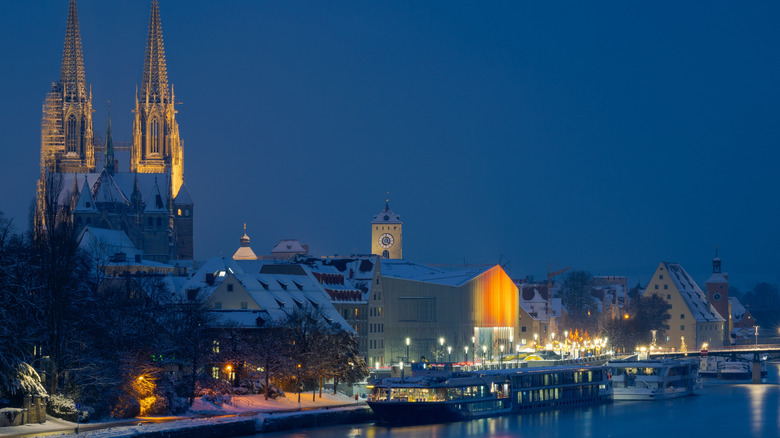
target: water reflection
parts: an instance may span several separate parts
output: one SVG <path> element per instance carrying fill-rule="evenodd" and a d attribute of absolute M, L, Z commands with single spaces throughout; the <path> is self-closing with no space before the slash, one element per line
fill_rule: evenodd
<path fill-rule="evenodd" d="M 671 400 L 648 402 L 619 402 L 588 408 L 571 409 L 532 414 L 507 416 L 444 424 L 388 428 L 371 424 L 322 428 L 294 432 L 257 435 L 264 438 L 297 437 L 327 438 L 334 437 L 370 438 L 409 437 L 517 437 L 532 438 L 602 437 L 659 438 L 708 436 L 759 437 L 780 437 L 780 384 L 780 367 L 775 363 L 769 365 L 769 376 L 764 383 L 758 385 L 705 379 L 705 387 L 700 395 Z"/>

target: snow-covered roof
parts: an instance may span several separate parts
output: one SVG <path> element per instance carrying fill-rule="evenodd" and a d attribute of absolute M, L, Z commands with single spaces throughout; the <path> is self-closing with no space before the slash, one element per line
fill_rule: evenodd
<path fill-rule="evenodd" d="M 740 322 L 747 312 L 746 308 L 743 305 L 737 297 L 729 297 L 729 302 L 731 306 L 731 313 L 733 321 L 736 323 Z"/>
<path fill-rule="evenodd" d="M 303 246 L 298 240 L 294 239 L 283 239 L 271 250 L 271 254 L 283 253 L 308 254 L 308 249 Z"/>
<path fill-rule="evenodd" d="M 186 186 L 183 182 L 178 193 L 174 199 L 174 204 L 188 205 L 192 205 L 194 204 L 191 196 Z"/>
<path fill-rule="evenodd" d="M 98 203 L 118 203 L 129 204 L 128 198 L 123 193 L 110 173 L 103 171 L 100 175 L 97 184 L 97 190 L 95 194 L 95 201 Z"/>
<path fill-rule="evenodd" d="M 483 266 L 460 269 L 447 269 L 425 265 L 401 259 L 381 259 L 381 268 L 382 276 L 407 280 L 416 281 L 452 286 L 459 286 L 464 284 L 479 275 L 480 275 L 494 267 L 492 266 Z"/>
<path fill-rule="evenodd" d="M 82 231 L 78 238 L 79 247 L 85 250 L 91 254 L 101 255 L 107 259 L 118 253 L 124 253 L 129 260 L 133 260 L 136 255 L 142 256 L 143 252 L 136 248 L 124 231 L 99 228 L 87 226 Z"/>
<path fill-rule="evenodd" d="M 149 193 L 149 196 L 146 197 L 146 205 L 144 211 L 146 213 L 164 213 L 168 212 L 168 208 L 162 196 L 156 178 L 155 183 Z"/>
<path fill-rule="evenodd" d="M 85 177 L 84 181 L 81 185 L 82 189 L 78 192 L 80 193 L 74 212 L 81 213 L 97 213 L 98 211 L 95 205 L 94 199 L 92 195 Z"/>
<path fill-rule="evenodd" d="M 726 277 L 723 273 L 713 273 L 705 283 L 708 284 L 728 284 L 728 281 Z"/>
<path fill-rule="evenodd" d="M 149 173 L 115 172 L 108 176 L 114 183 L 108 188 L 112 190 L 111 195 L 116 196 L 119 202 L 125 202 L 130 199 L 134 190 L 136 181 L 144 202 L 149 203 L 148 195 L 152 192 L 154 186 L 159 186 L 163 201 L 167 206 L 169 197 L 168 190 L 170 183 L 170 176 L 166 173 Z M 61 205 L 65 203 L 73 191 L 74 179 L 78 179 L 78 185 L 82 192 L 85 178 L 94 198 L 98 197 L 95 189 L 99 189 L 98 183 L 107 172 L 101 169 L 101 172 L 91 173 L 56 173 L 57 177 L 61 178 L 61 188 L 58 200 Z M 178 193 L 184 196 L 181 189 Z M 97 201 L 101 202 L 111 202 L 109 201 Z M 118 194 L 115 189 L 118 189 Z"/>
<path fill-rule="evenodd" d="M 694 319 L 699 322 L 710 322 L 725 321 L 708 301 L 705 295 L 690 275 L 684 270 L 680 264 L 667 262 L 663 262 L 662 264 L 668 273 L 670 278 L 674 283 L 682 298 L 693 315 Z"/>
<path fill-rule="evenodd" d="M 400 215 L 395 214 L 389 207 L 389 202 L 381 212 L 374 216 L 374 218 L 371 223 L 374 224 L 402 224 L 401 220 Z"/>
<path fill-rule="evenodd" d="M 246 325 L 254 327 L 258 316 L 266 315 L 264 322 L 283 320 L 290 312 L 307 307 L 316 308 L 327 322 L 340 325 L 344 330 L 354 331 L 333 306 L 330 298 L 321 284 L 314 276 L 308 266 L 297 264 L 279 264 L 272 261 L 256 260 L 234 260 L 222 257 L 216 257 L 208 260 L 203 266 L 182 288 L 183 293 L 190 289 L 200 289 L 203 297 L 212 302 L 220 300 L 214 294 L 221 284 L 230 277 L 236 279 L 262 312 L 254 316 L 252 323 Z M 249 318 L 245 314 L 230 312 L 225 314 L 235 322 L 240 322 L 236 318 Z M 214 279 L 210 285 L 207 279 L 207 275 Z M 222 312 L 237 309 L 223 309 Z"/>

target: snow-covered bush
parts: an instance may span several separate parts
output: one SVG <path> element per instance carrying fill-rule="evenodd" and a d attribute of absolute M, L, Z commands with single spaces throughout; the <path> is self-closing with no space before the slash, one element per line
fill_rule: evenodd
<path fill-rule="evenodd" d="M 60 394 L 56 394 L 49 397 L 49 401 L 46 405 L 46 413 L 54 417 L 61 418 L 64 420 L 75 422 L 77 415 L 80 422 L 85 422 L 89 419 L 90 413 L 95 411 L 91 408 L 83 409 L 80 411 L 76 409 L 76 403 L 69 397 Z"/>
<path fill-rule="evenodd" d="M 234 387 L 232 393 L 235 395 L 246 395 L 250 393 L 250 391 L 248 388 L 244 387 Z"/>
<path fill-rule="evenodd" d="M 232 405 L 232 397 L 229 395 L 217 394 L 210 394 L 204 395 L 200 398 L 205 402 L 208 402 L 213 404 L 216 406 L 220 407 L 224 404 Z"/>

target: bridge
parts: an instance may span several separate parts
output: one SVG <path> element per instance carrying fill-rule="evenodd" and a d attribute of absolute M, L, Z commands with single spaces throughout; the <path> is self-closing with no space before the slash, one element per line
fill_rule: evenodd
<path fill-rule="evenodd" d="M 765 356 L 769 359 L 773 359 L 780 358 L 780 344 L 758 344 L 756 345 L 746 345 L 724 346 L 710 349 L 679 351 L 659 350 L 652 350 L 648 352 L 648 356 L 657 358 L 668 357 L 688 357 L 715 356 L 726 357 L 736 359 L 740 356 L 752 355 L 752 383 L 760 383 L 760 368 L 761 358 Z"/>

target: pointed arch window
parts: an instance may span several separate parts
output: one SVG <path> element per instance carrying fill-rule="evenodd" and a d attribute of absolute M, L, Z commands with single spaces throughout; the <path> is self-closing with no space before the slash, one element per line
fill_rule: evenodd
<path fill-rule="evenodd" d="M 76 128 L 77 124 L 75 115 L 71 114 L 67 120 L 66 135 L 66 153 L 77 153 L 77 143 L 78 133 Z"/>
<path fill-rule="evenodd" d="M 159 123 L 158 119 L 154 118 L 151 122 L 150 129 L 150 135 L 151 139 L 150 148 L 150 152 L 153 154 L 160 154 L 160 130 Z"/>

